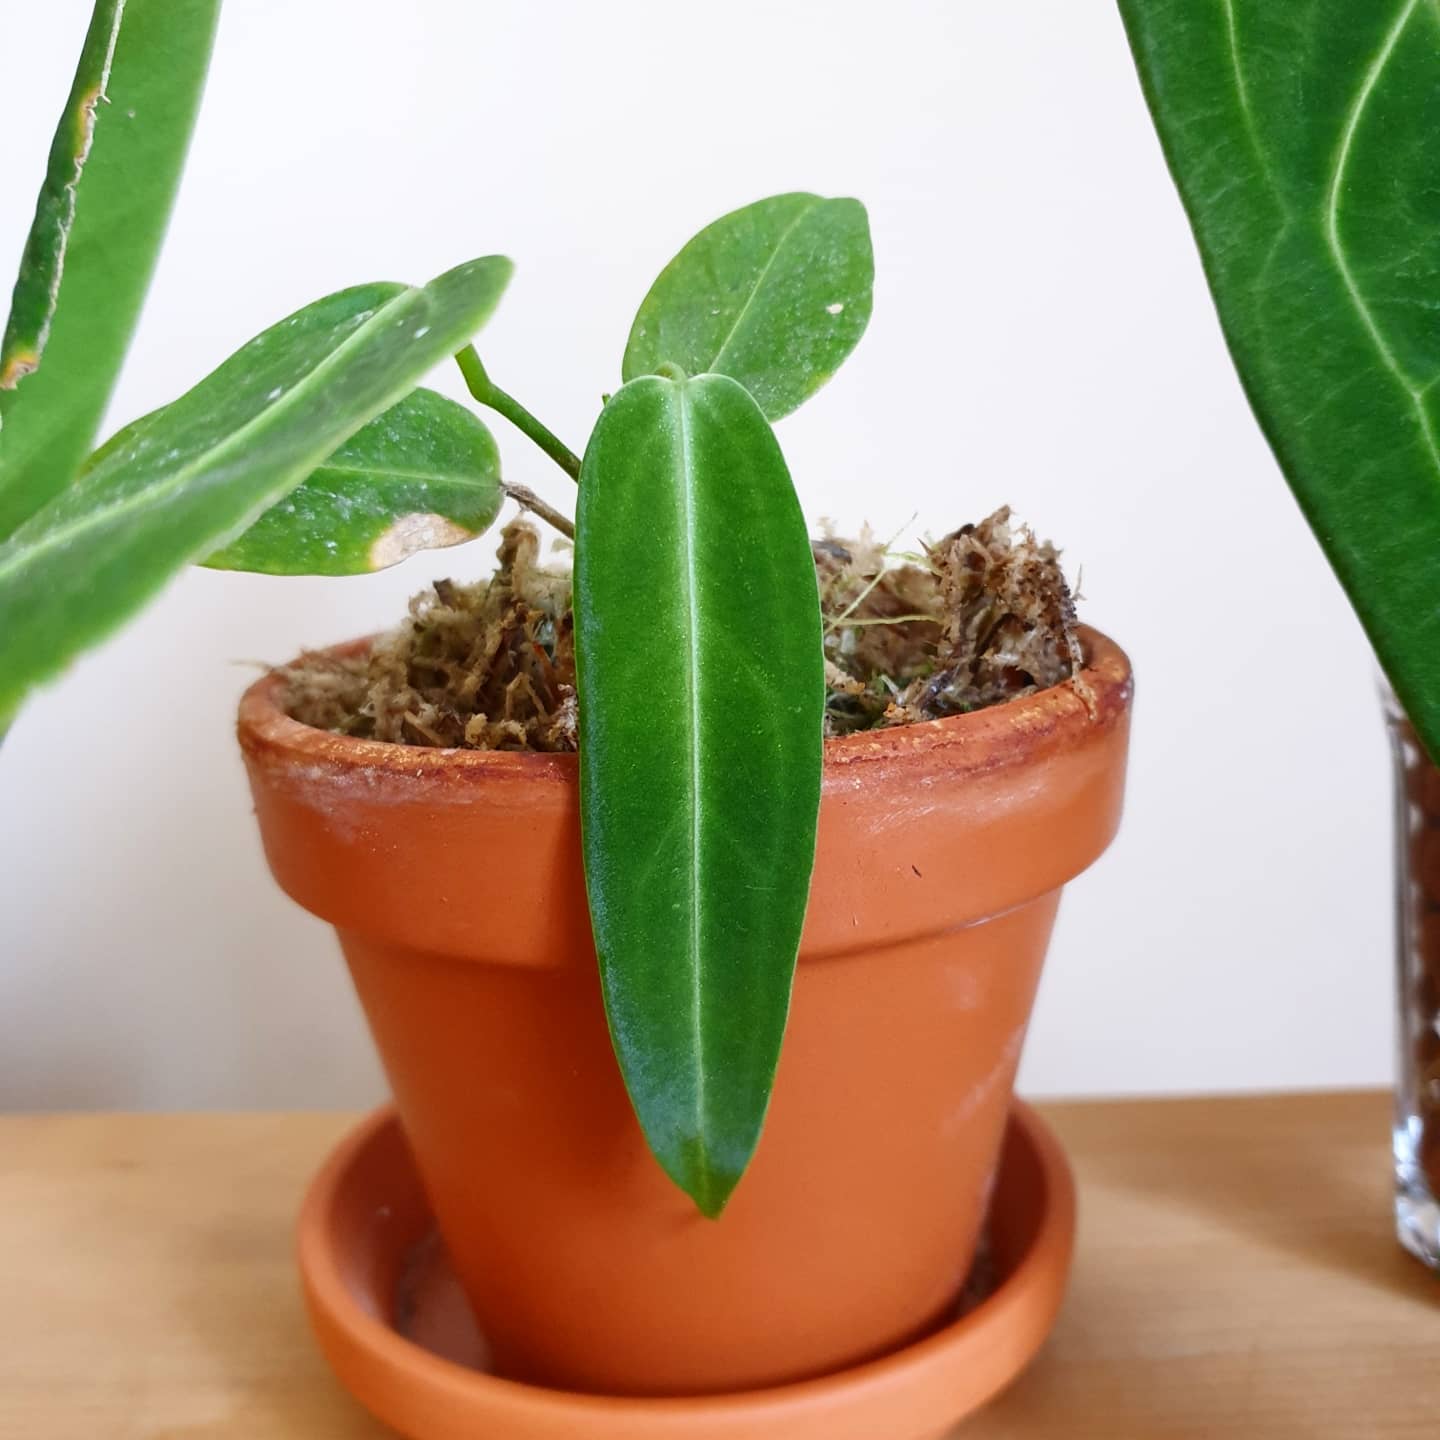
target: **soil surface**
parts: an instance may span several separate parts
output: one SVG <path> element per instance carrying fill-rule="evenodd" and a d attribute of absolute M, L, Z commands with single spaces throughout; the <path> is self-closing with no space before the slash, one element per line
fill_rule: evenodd
<path fill-rule="evenodd" d="M 977 524 L 965 525 L 914 555 L 895 555 L 866 535 L 857 541 L 826 536 L 813 544 L 821 600 L 827 673 L 826 735 L 930 720 L 998 703 L 1072 678 L 1082 665 L 1073 604 L 1054 547 L 1012 523 L 1004 508 Z M 409 745 L 565 752 L 576 749 L 576 700 L 569 569 L 540 563 L 540 537 L 529 523 L 516 519 L 503 530 L 494 578 L 470 586 L 443 579 L 411 600 L 409 617 L 363 656 L 346 658 L 310 653 L 283 672 L 289 681 L 287 707 L 296 720 L 339 733 Z"/>

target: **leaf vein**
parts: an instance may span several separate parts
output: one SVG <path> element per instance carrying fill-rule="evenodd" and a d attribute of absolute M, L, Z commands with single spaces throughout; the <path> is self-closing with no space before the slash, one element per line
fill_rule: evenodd
<path fill-rule="evenodd" d="M 1290 217 L 1289 208 L 1276 181 L 1269 157 L 1261 142 L 1242 62 L 1237 31 L 1236 0 L 1223 0 L 1226 20 L 1226 36 L 1237 97 L 1244 122 L 1244 127 L 1256 158 L 1287 222 Z"/>
<path fill-rule="evenodd" d="M 325 461 L 316 467 L 314 474 L 338 474 L 390 480 L 403 480 L 427 483 L 460 484 L 479 489 L 492 488 L 493 478 L 477 479 L 467 472 L 432 472 L 397 468 L 386 465 L 370 467 L 340 464 Z"/>
<path fill-rule="evenodd" d="M 1417 384 L 1404 370 L 1367 302 L 1349 262 L 1339 234 L 1340 197 L 1353 143 L 1364 112 L 1405 30 L 1419 6 L 1419 0 L 1406 0 L 1369 64 L 1345 118 L 1326 189 L 1324 228 L 1326 243 L 1350 301 L 1382 363 L 1403 387 L 1419 419 L 1433 467 L 1440 473 L 1440 450 L 1427 408 L 1423 402 L 1426 387 Z"/>
<path fill-rule="evenodd" d="M 783 230 L 771 254 L 757 277 L 745 302 L 711 361 L 708 368 L 713 372 L 725 373 L 719 370 L 720 364 L 761 290 L 766 279 L 791 234 L 815 208 L 817 204 L 824 203 L 818 200 L 813 204 L 808 206 Z"/>

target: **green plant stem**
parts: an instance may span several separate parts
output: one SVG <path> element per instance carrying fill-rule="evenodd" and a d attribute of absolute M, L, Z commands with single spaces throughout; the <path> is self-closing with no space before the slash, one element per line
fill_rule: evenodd
<path fill-rule="evenodd" d="M 502 415 L 542 449 L 575 481 L 580 481 L 581 459 L 516 400 L 492 382 L 473 346 L 467 346 L 457 354 L 456 359 L 471 394 L 475 400 Z"/>

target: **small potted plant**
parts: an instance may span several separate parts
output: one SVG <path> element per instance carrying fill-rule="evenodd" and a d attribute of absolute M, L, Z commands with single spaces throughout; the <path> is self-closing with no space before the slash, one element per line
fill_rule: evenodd
<path fill-rule="evenodd" d="M 398 635 L 303 662 L 251 689 L 240 730 L 271 866 L 290 895 L 337 927 L 446 1242 L 503 1372 L 602 1393 L 695 1393 L 790 1381 L 879 1353 L 924 1330 L 953 1305 L 979 1233 L 1008 1110 L 1010 1087 L 1060 886 L 1103 849 L 1118 816 L 1129 676 L 1109 642 L 1073 631 L 1053 552 L 1010 534 L 1003 516 L 945 537 L 920 562 L 887 567 L 877 548 L 810 539 L 770 423 L 818 385 L 859 337 L 871 304 L 868 230 L 858 203 L 784 194 L 725 216 L 681 249 L 639 308 L 617 390 L 604 404 L 580 464 L 464 351 L 460 360 L 476 398 L 506 412 L 579 480 L 573 579 L 537 565 L 533 533 L 507 530 L 496 579 L 472 588 L 442 582 Z M 227 564 L 291 545 L 274 510 L 221 555 Z"/>
<path fill-rule="evenodd" d="M 310 657 L 262 679 L 243 699 L 239 729 L 270 866 L 286 891 L 337 927 L 440 1230 L 503 1374 L 587 1392 L 658 1395 L 730 1391 L 817 1376 L 909 1343 L 952 1313 L 975 1254 L 1010 1110 L 1011 1086 L 1061 887 L 1101 853 L 1119 821 L 1131 686 L 1126 657 L 1105 637 L 1077 626 L 1055 553 L 997 515 L 894 561 L 873 543 L 811 537 L 772 425 L 820 388 L 857 343 L 871 314 L 872 260 L 867 218 L 859 202 L 793 192 L 732 211 L 681 248 L 644 299 L 588 442 L 575 452 L 494 381 L 470 341 L 501 297 L 511 264 L 486 256 L 418 288 L 366 284 L 327 296 L 266 330 L 180 399 L 126 427 L 44 494 L 5 459 L 0 486 L 15 521 L 0 544 L 0 724 L 34 685 L 190 562 L 273 573 L 353 574 L 484 532 L 508 492 L 574 542 L 573 573 L 541 562 L 533 529 L 507 527 L 497 576 L 474 587 L 441 582 L 397 634 Z M 476 402 L 506 418 L 578 483 L 576 518 L 501 481 L 497 445 L 476 412 L 415 383 L 452 354 Z M 100 6 L 81 74 L 101 46 L 112 88 L 144 69 L 117 10 Z M 10 339 L 7 441 L 50 357 Z M 64 229 L 46 222 L 31 250 L 54 274 L 35 313 L 65 316 Z M 74 226 L 85 222 L 83 153 L 71 149 L 58 169 Z"/>

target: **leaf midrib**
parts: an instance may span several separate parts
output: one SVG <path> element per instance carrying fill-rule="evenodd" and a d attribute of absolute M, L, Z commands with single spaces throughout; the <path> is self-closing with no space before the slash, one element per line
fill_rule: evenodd
<path fill-rule="evenodd" d="M 477 480 L 463 472 L 432 472 L 396 469 L 388 466 L 370 467 L 334 464 L 327 461 L 316 467 L 312 474 L 316 477 L 326 474 L 333 473 L 370 478 L 381 477 L 392 479 L 457 484 L 477 489 L 491 488 L 495 483 L 493 479 Z"/>
<path fill-rule="evenodd" d="M 690 723 L 688 735 L 691 794 L 691 845 L 690 964 L 692 991 L 692 1035 L 696 1065 L 695 1090 L 695 1134 L 702 1139 L 705 1133 L 706 1103 L 706 1074 L 704 1032 L 702 1020 L 703 992 L 700 963 L 703 881 L 700 843 L 703 829 L 701 796 L 703 792 L 700 738 L 700 658 L 696 618 L 699 590 L 696 562 L 694 499 L 691 488 L 691 451 L 688 392 L 683 382 L 676 389 L 679 448 L 679 487 L 685 543 L 684 547 L 687 629 L 687 685 Z"/>
<path fill-rule="evenodd" d="M 712 371 L 720 372 L 720 366 L 727 350 L 740 328 L 784 246 L 793 232 L 815 208 L 825 203 L 822 199 L 817 199 L 808 205 L 787 225 L 778 238 L 770 256 L 757 277 L 745 302 L 707 368 Z"/>
<path fill-rule="evenodd" d="M 314 367 L 282 400 L 267 406 L 222 441 L 180 469 L 137 492 L 89 512 L 22 547 L 16 546 L 14 535 L 4 545 L 14 552 L 10 558 L 0 554 L 0 580 L 10 577 L 54 549 L 63 546 L 84 533 L 135 508 L 163 500 L 236 447 L 245 443 L 256 426 L 292 409 L 297 395 L 309 394 L 316 379 L 334 367 L 369 331 L 390 315 L 394 308 L 423 293 L 415 287 L 409 287 L 382 305 Z"/>

